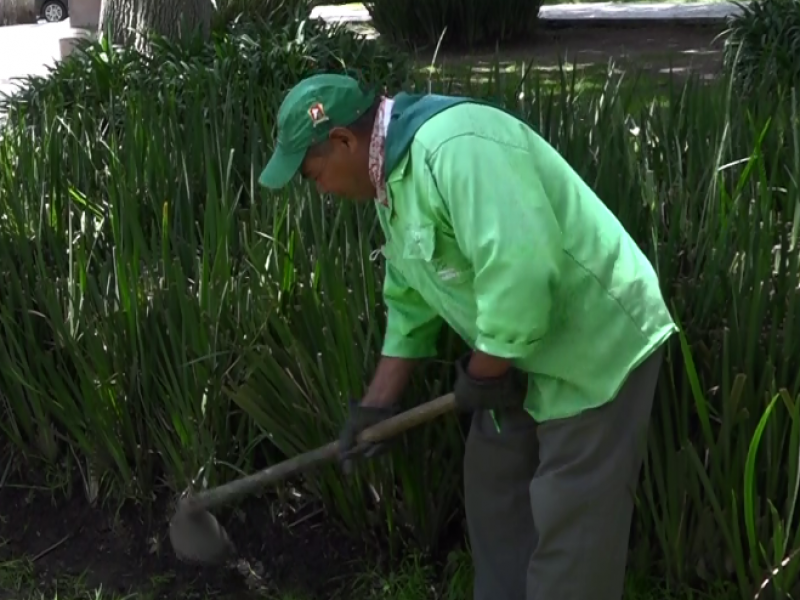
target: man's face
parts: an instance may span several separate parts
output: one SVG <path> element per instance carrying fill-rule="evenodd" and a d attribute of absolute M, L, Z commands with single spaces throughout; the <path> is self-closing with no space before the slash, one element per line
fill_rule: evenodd
<path fill-rule="evenodd" d="M 300 168 L 301 175 L 306 179 L 314 181 L 319 192 L 325 194 L 330 194 L 361 202 L 369 201 L 375 198 L 376 192 L 369 176 L 369 157 L 368 144 L 361 140 L 349 130 L 344 128 L 334 128 L 330 133 L 328 140 L 320 146 L 309 151 Z"/>

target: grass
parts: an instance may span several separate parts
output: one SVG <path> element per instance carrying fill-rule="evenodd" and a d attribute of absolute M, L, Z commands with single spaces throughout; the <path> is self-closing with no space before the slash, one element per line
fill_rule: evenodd
<path fill-rule="evenodd" d="M 600 93 L 608 84 L 610 76 L 619 80 L 619 93 L 628 100 L 628 110 L 635 112 L 654 101 L 666 101 L 672 84 L 668 74 L 647 72 L 626 74 L 626 66 L 613 63 L 578 64 L 566 63 L 551 65 L 541 65 L 532 67 L 522 61 L 505 61 L 492 63 L 462 64 L 457 63 L 446 68 L 429 66 L 418 67 L 418 72 L 431 80 L 432 85 L 443 87 L 451 93 L 468 95 L 476 97 L 501 96 L 512 94 L 520 85 L 526 71 L 530 69 L 527 77 L 536 81 L 541 93 L 557 93 L 563 89 L 569 89 L 572 94 Z"/>

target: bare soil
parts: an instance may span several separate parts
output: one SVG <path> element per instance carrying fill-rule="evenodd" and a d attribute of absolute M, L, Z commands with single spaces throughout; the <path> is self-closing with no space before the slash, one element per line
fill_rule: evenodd
<path fill-rule="evenodd" d="M 78 486 L 71 500 L 50 493 L 6 485 L 0 488 L 0 566 L 23 559 L 33 567 L 23 590 L 11 589 L 7 581 L 0 581 L 0 600 L 25 600 L 33 583 L 41 593 L 55 593 L 57 581 L 81 577 L 83 589 L 101 588 L 107 593 L 138 593 L 147 598 L 196 599 L 210 598 L 231 599 L 263 598 L 270 593 L 295 591 L 311 598 L 330 599 L 332 591 L 350 574 L 363 571 L 363 558 L 369 554 L 366 544 L 354 542 L 329 525 L 317 506 L 299 507 L 290 518 L 273 518 L 269 498 L 258 499 L 218 517 L 237 546 L 241 558 L 223 567 L 198 567 L 181 563 L 174 556 L 166 535 L 170 510 L 164 501 L 148 509 L 132 505 L 98 508 L 89 506 Z"/>

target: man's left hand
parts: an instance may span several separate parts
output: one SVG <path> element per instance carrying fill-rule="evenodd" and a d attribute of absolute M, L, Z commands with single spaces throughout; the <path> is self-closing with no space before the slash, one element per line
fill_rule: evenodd
<path fill-rule="evenodd" d="M 527 392 L 526 377 L 507 361 L 479 353 L 469 353 L 456 362 L 457 374 L 454 392 L 457 406 L 462 411 L 515 409 L 523 407 Z"/>

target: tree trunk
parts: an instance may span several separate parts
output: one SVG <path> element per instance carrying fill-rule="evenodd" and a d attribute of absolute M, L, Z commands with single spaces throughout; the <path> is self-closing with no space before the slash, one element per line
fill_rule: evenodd
<path fill-rule="evenodd" d="M 34 4 L 34 0 L 0 0 L 0 26 L 26 24 L 35 24 L 37 21 L 37 17 Z"/>
<path fill-rule="evenodd" d="M 209 33 L 214 7 L 211 0 L 102 0 L 98 30 L 102 36 L 110 36 L 111 44 L 133 45 L 142 52 L 146 50 L 148 33 L 154 32 L 171 40 L 176 40 L 186 35 L 191 36 L 197 29 L 206 37 Z"/>

